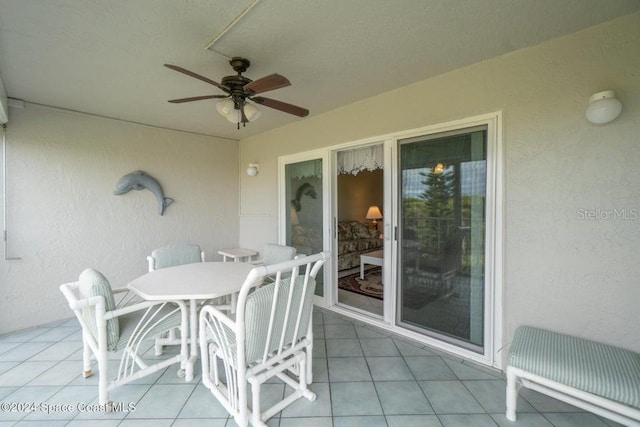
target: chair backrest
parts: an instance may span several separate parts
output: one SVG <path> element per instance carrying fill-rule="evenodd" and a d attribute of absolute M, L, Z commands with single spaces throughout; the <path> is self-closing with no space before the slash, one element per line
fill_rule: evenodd
<path fill-rule="evenodd" d="M 277 264 L 286 261 L 294 259 L 297 253 L 297 249 L 293 247 L 289 246 L 269 243 L 265 245 L 263 252 L 262 259 L 264 265 L 268 265 Z"/>
<path fill-rule="evenodd" d="M 236 320 L 239 334 L 237 338 L 239 342 L 239 357 L 243 357 L 241 347 L 244 351 L 244 360 L 249 363 L 266 359 L 268 355 L 278 354 L 311 334 L 311 318 L 316 282 L 316 275 L 328 257 L 329 253 L 320 253 L 275 264 L 254 268 L 248 276 L 239 294 Z M 261 283 L 265 277 L 275 277 L 275 281 L 250 293 L 250 289 Z"/>
<path fill-rule="evenodd" d="M 149 264 L 149 271 L 164 268 L 191 263 L 204 262 L 204 253 L 198 245 L 192 244 L 174 244 L 161 247 L 154 250 L 148 258 Z"/>
<path fill-rule="evenodd" d="M 117 318 L 107 319 L 103 325 L 98 325 L 98 318 L 103 318 L 104 313 L 114 310 L 116 305 L 111 286 L 109 282 L 101 273 L 96 270 L 90 268 L 83 271 L 80 276 L 79 281 L 61 285 L 60 289 L 64 295 L 86 333 L 90 335 L 96 343 L 99 342 L 101 333 L 105 334 L 107 349 L 112 350 L 116 349 L 120 334 L 119 327 L 119 322 Z M 97 310 L 103 311 L 97 316 Z"/>

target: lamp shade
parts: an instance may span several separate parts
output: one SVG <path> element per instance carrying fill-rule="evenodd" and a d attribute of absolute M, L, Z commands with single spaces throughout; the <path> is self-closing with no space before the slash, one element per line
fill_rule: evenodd
<path fill-rule="evenodd" d="M 585 114 L 588 121 L 594 124 L 606 124 L 612 122 L 621 114 L 622 108 L 622 104 L 615 96 L 615 91 L 603 91 L 592 95 L 589 99 L 589 104 L 586 110 Z"/>
<path fill-rule="evenodd" d="M 242 117 L 241 110 L 235 108 L 235 104 L 233 100 L 229 98 L 227 98 L 220 101 L 216 104 L 216 109 L 218 113 L 227 119 L 230 123 L 242 123 Z M 254 105 L 245 101 L 244 107 L 244 111 L 246 118 L 249 122 L 253 122 L 261 115 L 261 111 Z"/>
<path fill-rule="evenodd" d="M 365 219 L 371 219 L 375 220 L 383 218 L 382 214 L 380 210 L 377 206 L 370 206 L 368 209 Z"/>
<path fill-rule="evenodd" d="M 229 114 L 225 116 L 227 120 L 228 121 L 232 123 L 240 123 L 241 121 L 241 117 L 240 112 L 241 111 L 233 109 Z"/>
<path fill-rule="evenodd" d="M 227 99 L 220 100 L 216 105 L 216 109 L 219 114 L 228 119 L 232 114 L 234 111 L 234 101 L 229 98 L 225 98 Z"/>
<path fill-rule="evenodd" d="M 245 115 L 248 121 L 251 122 L 255 121 L 261 115 L 261 111 L 254 105 L 249 103 L 250 102 L 246 102 L 244 106 L 244 109 Z"/>

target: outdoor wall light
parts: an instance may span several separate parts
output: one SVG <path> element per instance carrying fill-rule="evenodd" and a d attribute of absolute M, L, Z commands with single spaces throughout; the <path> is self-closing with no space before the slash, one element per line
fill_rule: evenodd
<path fill-rule="evenodd" d="M 246 173 L 247 175 L 252 177 L 257 175 L 259 170 L 259 164 L 255 163 L 250 163 L 247 168 L 246 171 Z"/>
<path fill-rule="evenodd" d="M 585 114 L 588 121 L 594 124 L 606 124 L 615 120 L 622 113 L 622 103 L 617 99 L 613 90 L 612 90 L 595 93 L 589 99 L 589 104 L 586 110 Z"/>

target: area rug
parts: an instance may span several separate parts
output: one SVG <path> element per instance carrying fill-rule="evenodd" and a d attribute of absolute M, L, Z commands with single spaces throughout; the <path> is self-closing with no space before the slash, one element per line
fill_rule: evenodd
<path fill-rule="evenodd" d="M 338 287 L 341 289 L 360 294 L 370 297 L 382 300 L 383 296 L 382 273 L 381 268 L 378 267 L 367 271 L 366 270 L 364 279 L 360 279 L 360 273 L 351 274 L 338 279 Z"/>

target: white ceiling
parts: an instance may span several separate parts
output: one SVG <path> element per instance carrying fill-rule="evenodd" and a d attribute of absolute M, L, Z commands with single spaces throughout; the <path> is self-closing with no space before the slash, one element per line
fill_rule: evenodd
<path fill-rule="evenodd" d="M 245 75 L 253 80 L 277 72 L 287 77 L 293 86 L 269 92 L 266 96 L 308 108 L 311 116 L 454 69 L 573 32 L 640 9 L 639 0 L 261 0 L 214 44 L 215 52 L 203 48 L 255 0 L 0 0 L 0 74 L 9 97 L 16 99 L 140 123 L 234 139 L 239 139 L 303 119 L 261 106 L 262 116 L 239 131 L 215 112 L 215 99 L 182 104 L 168 104 L 167 99 L 222 93 L 216 87 L 163 67 L 164 63 L 175 64 L 219 82 L 223 76 L 234 74 L 227 57 L 244 55 L 253 63 Z"/>

